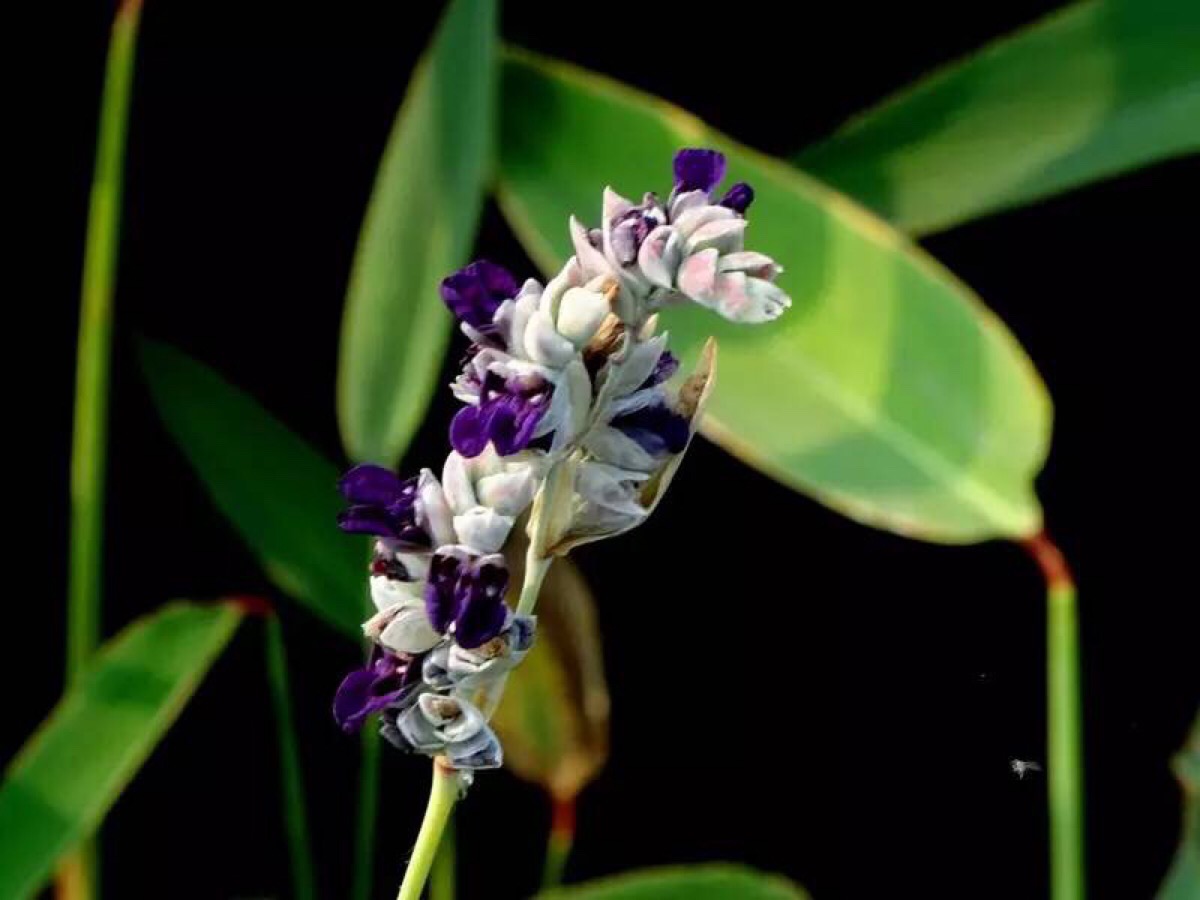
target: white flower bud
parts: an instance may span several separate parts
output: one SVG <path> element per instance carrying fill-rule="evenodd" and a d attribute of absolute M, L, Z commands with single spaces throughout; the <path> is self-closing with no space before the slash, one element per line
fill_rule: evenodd
<path fill-rule="evenodd" d="M 434 547 L 456 542 L 451 510 L 448 505 L 442 488 L 436 476 L 428 469 L 422 469 L 418 483 L 417 522 L 429 533 Z"/>
<path fill-rule="evenodd" d="M 480 504 L 493 509 L 502 515 L 514 518 L 522 513 L 532 501 L 536 483 L 533 467 L 527 464 L 512 471 L 497 473 L 480 478 L 475 486 L 475 493 Z"/>
<path fill-rule="evenodd" d="M 721 253 L 733 253 L 742 251 L 744 234 L 747 224 L 744 218 L 733 218 L 709 222 L 695 230 L 685 242 L 685 252 L 690 255 L 706 250 L 714 249 Z"/>
<path fill-rule="evenodd" d="M 610 311 L 609 300 L 601 293 L 578 287 L 572 287 L 565 292 L 560 302 L 557 318 L 557 332 L 571 342 L 577 348 L 582 348 L 591 340 Z"/>
<path fill-rule="evenodd" d="M 477 506 L 454 518 L 454 526 L 460 542 L 476 552 L 482 554 L 497 553 L 503 545 L 514 523 L 513 517 L 500 514 L 494 510 L 484 506 Z"/>
<path fill-rule="evenodd" d="M 411 601 L 399 607 L 390 617 L 390 620 L 375 637 L 384 647 L 394 652 L 413 654 L 422 653 L 431 649 L 440 642 L 441 636 L 432 628 L 426 615 L 423 602 Z M 370 620 L 364 628 L 364 632 L 372 636 L 368 629 L 374 620 Z"/>
<path fill-rule="evenodd" d="M 466 460 L 453 450 L 447 457 L 443 468 L 442 479 L 443 490 L 450 509 L 455 514 L 461 514 L 478 504 L 476 498 Z"/>
<path fill-rule="evenodd" d="M 524 349 L 530 360 L 555 369 L 559 369 L 566 365 L 576 354 L 576 349 L 570 341 L 558 333 L 548 310 L 543 306 L 531 316 L 524 335 Z"/>
<path fill-rule="evenodd" d="M 421 598 L 421 584 L 416 581 L 403 581 L 389 578 L 383 575 L 372 575 L 369 580 L 372 602 L 381 613 L 395 606 Z"/>
<path fill-rule="evenodd" d="M 655 286 L 669 290 L 674 286 L 675 273 L 682 258 L 679 234 L 672 226 L 662 225 L 651 231 L 642 244 L 638 254 L 638 264 L 645 277 Z"/>

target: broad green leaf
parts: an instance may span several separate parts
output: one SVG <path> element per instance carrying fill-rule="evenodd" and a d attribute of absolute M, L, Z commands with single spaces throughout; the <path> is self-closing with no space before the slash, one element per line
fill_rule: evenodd
<path fill-rule="evenodd" d="M 925 77 L 847 122 L 839 131 L 797 156 L 797 165 L 850 194 L 905 229 L 919 234 L 942 230 L 992 212 L 1017 206 L 1163 159 L 1200 152 L 1200 5 L 1194 0 L 1111 0 L 1071 5 Z"/>
<path fill-rule="evenodd" d="M 707 864 L 687 867 L 666 867 L 632 872 L 539 894 L 537 900 L 804 900 L 809 895 L 782 877 L 762 874 L 744 867 L 725 864 Z"/>
<path fill-rule="evenodd" d="M 703 430 L 713 440 L 755 467 L 861 521 L 932 541 L 957 542 L 1031 535 L 1040 529 L 1041 513 L 1031 483 L 1046 454 L 1051 416 L 1049 397 L 1021 347 L 969 289 L 914 244 L 850 201 L 782 164 L 742 147 L 680 110 L 590 73 L 521 53 L 509 55 L 505 66 L 500 199 L 507 216 L 531 255 L 549 272 L 571 253 L 566 220 L 574 212 L 593 224 L 600 214 L 601 190 L 606 183 L 630 197 L 670 186 L 672 154 L 682 146 L 713 145 L 729 155 L 732 180 L 748 180 L 757 190 L 747 243 L 779 260 L 788 269 L 780 280 L 796 303 L 779 321 L 760 327 L 735 326 L 696 305 L 671 311 L 664 319 L 676 351 L 694 359 L 710 333 L 720 341 L 720 371 Z"/>
<path fill-rule="evenodd" d="M 338 470 L 249 397 L 206 367 L 167 345 L 146 341 L 141 348 L 143 365 L 154 401 L 165 424 L 211 496 L 278 586 L 328 623 L 351 636 L 361 636 L 360 623 L 368 609 L 364 593 L 365 552 L 363 544 L 338 533 L 335 522 L 342 504 L 336 489 Z"/>
<path fill-rule="evenodd" d="M 511 675 L 493 722 L 505 748 L 505 764 L 520 777 L 539 785 L 559 801 L 571 801 L 598 774 L 608 757 L 609 701 L 593 597 L 584 577 L 569 559 L 556 559 L 546 576 L 537 604 L 538 640 L 521 665 Z M 512 561 L 510 582 L 516 595 L 522 582 L 523 547 L 509 547 L 504 555 Z"/>
<path fill-rule="evenodd" d="M 344 315 L 338 379 L 338 411 L 345 448 L 353 459 L 388 464 L 397 463 L 422 420 L 440 369 L 452 321 L 437 295 L 440 279 L 467 261 L 473 245 L 492 153 L 497 19 L 495 0 L 453 0 L 432 43 L 415 71 L 385 150 L 365 218 L 352 271 Z"/>
<path fill-rule="evenodd" d="M 1175 758 L 1174 766 L 1183 797 L 1183 822 L 1179 848 L 1165 880 L 1157 896 L 1157 900 L 1195 900 L 1200 897 L 1200 718 L 1196 719 L 1186 745 Z"/>
<path fill-rule="evenodd" d="M 206 672 L 234 634 L 243 612 L 234 602 L 199 606 L 177 601 L 132 624 L 99 650 L 88 669 L 12 762 L 0 787 L 0 898 L 20 898 L 32 894 L 49 878 L 55 862 L 93 831 L 187 703 Z"/>

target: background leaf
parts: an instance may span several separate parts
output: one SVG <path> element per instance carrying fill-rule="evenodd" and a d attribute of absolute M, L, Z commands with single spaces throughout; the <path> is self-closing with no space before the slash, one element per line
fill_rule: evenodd
<path fill-rule="evenodd" d="M 142 363 L 154 401 L 166 426 L 216 503 L 280 588 L 336 628 L 358 639 L 361 635 L 360 623 L 369 607 L 364 594 L 365 550 L 362 543 L 339 535 L 334 521 L 343 504 L 336 489 L 339 471 L 250 398 L 209 369 L 167 345 L 146 341 L 141 346 Z"/>
<path fill-rule="evenodd" d="M 922 79 L 852 119 L 830 137 L 798 155 L 796 164 L 859 199 L 903 228 L 920 234 L 944 229 L 994 211 L 1016 206 L 1162 159 L 1200 151 L 1200 4 L 1187 0 L 1112 0 L 1072 5 Z"/>
<path fill-rule="evenodd" d="M 605 183 L 630 196 L 669 187 L 671 155 L 682 146 L 713 145 L 729 155 L 732 180 L 748 180 L 759 190 L 750 218 L 750 245 L 786 265 L 781 281 L 796 303 L 779 321 L 758 329 L 733 325 L 694 305 L 670 312 L 664 320 L 677 351 L 694 358 L 710 333 L 721 342 L 721 369 L 703 433 L 750 464 L 862 521 L 925 539 L 954 542 L 1029 535 L 1040 529 L 1041 513 L 1031 485 L 1048 449 L 1050 401 L 1032 366 L 1014 339 L 966 287 L 912 243 L 851 202 L 779 163 L 741 147 L 675 107 L 581 70 L 521 53 L 509 55 L 505 66 L 500 195 L 502 207 L 528 250 L 546 271 L 554 270 L 570 252 L 566 219 L 573 212 L 594 223 Z"/>
<path fill-rule="evenodd" d="M 1183 797 L 1183 823 L 1179 849 L 1156 900 L 1196 900 L 1200 895 L 1200 716 L 1194 723 L 1186 744 L 1174 760 L 1174 767 Z"/>
<path fill-rule="evenodd" d="M 582 574 L 569 559 L 556 559 L 547 574 L 537 605 L 538 636 L 533 649 L 510 677 L 493 722 L 504 746 L 506 766 L 520 777 L 539 785 L 559 801 L 572 801 L 598 773 L 607 760 L 610 700 L 605 680 L 599 632 L 593 596 Z M 523 546 L 506 548 L 514 596 L 523 580 Z"/>
<path fill-rule="evenodd" d="M 418 428 L 434 388 L 453 321 L 439 299 L 437 287 L 443 277 L 466 262 L 473 246 L 492 149 L 495 86 L 496 16 L 495 0 L 457 0 L 450 4 L 433 42 L 414 74 L 383 156 L 358 245 L 345 307 L 338 376 L 338 415 L 347 452 L 356 460 L 395 465 Z"/>
<path fill-rule="evenodd" d="M 133 623 L 100 650 L 87 671 L 13 761 L 0 788 L 0 898 L 21 898 L 33 892 L 47 880 L 56 861 L 94 829 L 178 715 L 217 656 L 229 642 L 243 614 L 234 602 L 201 606 L 175 602 Z"/>
<path fill-rule="evenodd" d="M 802 890 L 781 877 L 767 875 L 739 866 L 718 864 L 681 867 L 667 867 L 633 872 L 539 894 L 539 900 L 804 900 L 807 896 Z"/>

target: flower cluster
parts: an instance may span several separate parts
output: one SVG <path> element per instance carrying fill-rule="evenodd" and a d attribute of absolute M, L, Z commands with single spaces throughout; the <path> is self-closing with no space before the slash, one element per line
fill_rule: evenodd
<path fill-rule="evenodd" d="M 478 260 L 442 281 L 441 296 L 472 344 L 452 392 L 464 405 L 450 424 L 451 451 L 439 476 L 427 469 L 406 481 L 380 466 L 360 465 L 345 475 L 339 487 L 349 505 L 338 521 L 343 530 L 375 537 L 369 584 L 376 612 L 362 627 L 373 648 L 366 666 L 347 675 L 334 700 L 334 717 L 345 730 L 358 729 L 373 713 L 381 713 L 383 736 L 401 749 L 442 756 L 457 770 L 499 767 L 502 748 L 488 723 L 506 676 L 532 646 L 536 627 L 531 600 L 514 611 L 505 600 L 510 580 L 503 550 L 519 520 L 527 518 L 531 560 L 549 560 L 579 544 L 632 529 L 651 513 L 689 444 L 712 381 L 715 348 L 710 342 L 695 373 L 673 383 L 679 364 L 656 329 L 657 311 L 668 304 L 692 301 L 739 322 L 769 322 L 791 303 L 774 282 L 781 269 L 768 256 L 743 250 L 745 214 L 755 195 L 747 184 L 735 184 L 716 201 L 713 193 L 724 176 L 725 159 L 716 151 L 693 149 L 676 154 L 674 187 L 665 203 L 648 193 L 639 205 L 605 189 L 601 227 L 590 229 L 571 219 L 575 254 L 545 287 L 533 278 L 520 285 L 506 269 Z"/>

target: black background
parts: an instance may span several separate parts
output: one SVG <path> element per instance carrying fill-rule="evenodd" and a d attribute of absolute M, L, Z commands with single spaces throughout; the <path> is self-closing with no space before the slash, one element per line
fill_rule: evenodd
<path fill-rule="evenodd" d="M 1043 603 L 1038 572 L 1017 547 L 1001 543 L 962 548 L 925 545 L 858 526 L 784 489 L 700 441 L 655 519 L 634 534 L 578 553 L 599 598 L 614 705 L 612 763 L 582 800 L 572 880 L 658 863 L 730 859 L 789 874 L 825 900 L 887 896 L 1034 898 L 1046 896 L 1044 778 L 1012 776 L 1009 758 L 1043 759 Z M 172 342 L 219 369 L 329 455 L 340 459 L 332 398 L 341 296 L 375 165 L 414 60 L 433 29 L 438 6 L 400 3 L 277 4 L 150 1 L 144 17 L 134 104 L 115 350 L 105 622 L 109 633 L 170 597 L 275 592 L 203 493 L 152 412 L 131 352 L 138 332 Z M 1193 332 L 1184 319 L 1196 302 L 1195 162 L 1173 162 L 929 239 L 926 246 L 982 293 L 1027 347 L 1057 400 L 1055 446 L 1039 485 L 1049 522 L 1080 578 L 1085 663 L 1091 876 L 1095 900 L 1150 898 L 1175 846 L 1179 799 L 1166 760 L 1181 743 L 1198 696 L 1193 524 L 1171 520 L 1194 505 Z M 80 253 L 110 7 L 98 2 L 57 7 L 28 33 L 34 59 L 13 83 L 9 142 L 28 158 L 10 173 L 32 202 L 11 210 L 18 234 L 7 336 L 10 514 L 20 550 L 10 547 L 2 759 L 7 758 L 48 711 L 60 691 L 69 439 Z M 857 2 L 801 10 L 744 2 L 702 13 L 698 4 L 506 4 L 504 38 L 617 76 L 676 102 L 750 144 L 781 154 L 797 149 L 889 90 L 1052 7 L 1045 3 L 971 4 L 949 11 L 925 0 L 887 6 Z M 104 833 L 107 896 L 238 897 L 287 894 L 286 865 L 258 624 L 248 625 L 111 815 Z M 330 694 L 361 652 L 285 601 L 281 606 L 289 640 L 322 895 L 344 897 L 349 876 L 357 749 L 329 720 Z M 537 793 L 504 773 L 482 776 L 461 813 L 462 897 L 524 897 L 535 887 L 548 811 Z M 424 803 L 426 766 L 387 755 L 376 896 L 392 895 Z M 523 274 L 534 269 L 489 205 L 477 251 Z M 441 395 L 405 466 L 440 461 L 452 403 Z"/>

